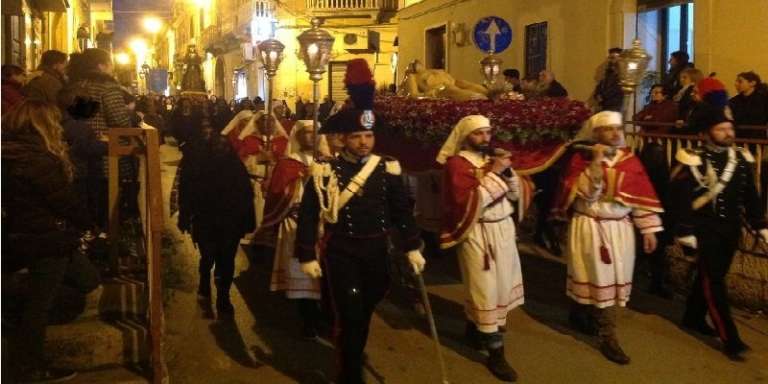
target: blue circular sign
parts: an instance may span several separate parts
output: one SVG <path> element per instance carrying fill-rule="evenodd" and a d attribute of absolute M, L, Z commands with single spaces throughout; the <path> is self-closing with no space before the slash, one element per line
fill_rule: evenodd
<path fill-rule="evenodd" d="M 476 46 L 484 52 L 500 53 L 510 46 L 512 39 L 512 30 L 510 26 L 504 19 L 494 16 L 489 16 L 479 20 L 475 26 L 473 32 L 473 39 Z"/>

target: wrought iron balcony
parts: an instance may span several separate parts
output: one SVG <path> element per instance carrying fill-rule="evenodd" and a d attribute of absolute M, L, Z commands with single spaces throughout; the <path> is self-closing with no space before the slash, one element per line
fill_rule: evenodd
<path fill-rule="evenodd" d="M 311 11 L 318 11 L 322 12 L 327 11 L 397 11 L 400 1 L 398 0 L 306 0 L 306 7 Z"/>

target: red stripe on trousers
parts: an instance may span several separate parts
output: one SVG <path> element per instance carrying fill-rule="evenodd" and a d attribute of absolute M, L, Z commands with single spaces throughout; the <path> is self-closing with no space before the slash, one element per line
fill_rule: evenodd
<path fill-rule="evenodd" d="M 711 294 L 709 279 L 703 267 L 701 267 L 699 272 L 702 276 L 702 284 L 704 292 L 705 299 L 709 308 L 710 316 L 711 316 L 720 336 L 721 340 L 725 343 L 728 339 L 726 333 L 725 328 L 719 313 L 712 297 L 712 292 Z"/>

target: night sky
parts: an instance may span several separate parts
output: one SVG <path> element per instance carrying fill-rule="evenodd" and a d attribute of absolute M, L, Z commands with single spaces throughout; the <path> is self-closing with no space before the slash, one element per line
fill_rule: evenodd
<path fill-rule="evenodd" d="M 141 22 L 142 17 L 149 15 L 155 15 L 159 17 L 164 18 L 166 22 L 170 19 L 170 0 L 113 0 L 114 24 L 115 31 L 114 36 L 114 47 L 118 50 L 124 48 L 130 38 L 135 35 L 143 33 Z"/>

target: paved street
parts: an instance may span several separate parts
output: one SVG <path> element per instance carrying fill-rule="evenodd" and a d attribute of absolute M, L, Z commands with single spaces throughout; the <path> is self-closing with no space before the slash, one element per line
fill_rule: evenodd
<path fill-rule="evenodd" d="M 739 312 L 736 317 L 744 339 L 754 349 L 743 363 L 730 362 L 718 351 L 713 340 L 698 338 L 679 329 L 676 324 L 682 312 L 682 302 L 659 299 L 642 293 L 642 286 L 634 293 L 630 307 L 619 312 L 618 333 L 624 349 L 633 358 L 630 365 L 621 367 L 605 360 L 590 339 L 575 334 L 567 328 L 568 302 L 564 295 L 565 267 L 560 262 L 537 256 L 530 246 L 523 246 L 522 256 L 527 304 L 511 313 L 505 338 L 507 357 L 520 376 L 519 383 L 676 383 L 768 383 L 768 319 Z M 166 355 L 173 383 L 328 383 L 333 371 L 333 350 L 330 344 L 302 340 L 298 337 L 299 321 L 295 307 L 282 296 L 268 292 L 271 257 L 248 257 L 241 251 L 237 258 L 237 270 L 232 295 L 237 315 L 232 322 L 215 321 L 209 308 L 201 308 L 195 299 L 197 254 L 188 237 L 177 233 L 174 219 L 168 222 L 169 230 L 179 242 L 177 252 L 170 260 L 174 290 L 166 311 Z M 369 383 L 409 384 L 414 383 L 440 383 L 440 375 L 426 320 L 414 311 L 402 289 L 393 289 L 389 299 L 383 302 L 374 318 L 367 351 Z M 482 364 L 483 356 L 463 344 L 463 293 L 454 256 L 429 260 L 426 279 L 444 349 L 450 383 L 497 383 Z M 164 191 L 167 199 L 179 155 L 174 147 L 162 146 Z"/>

